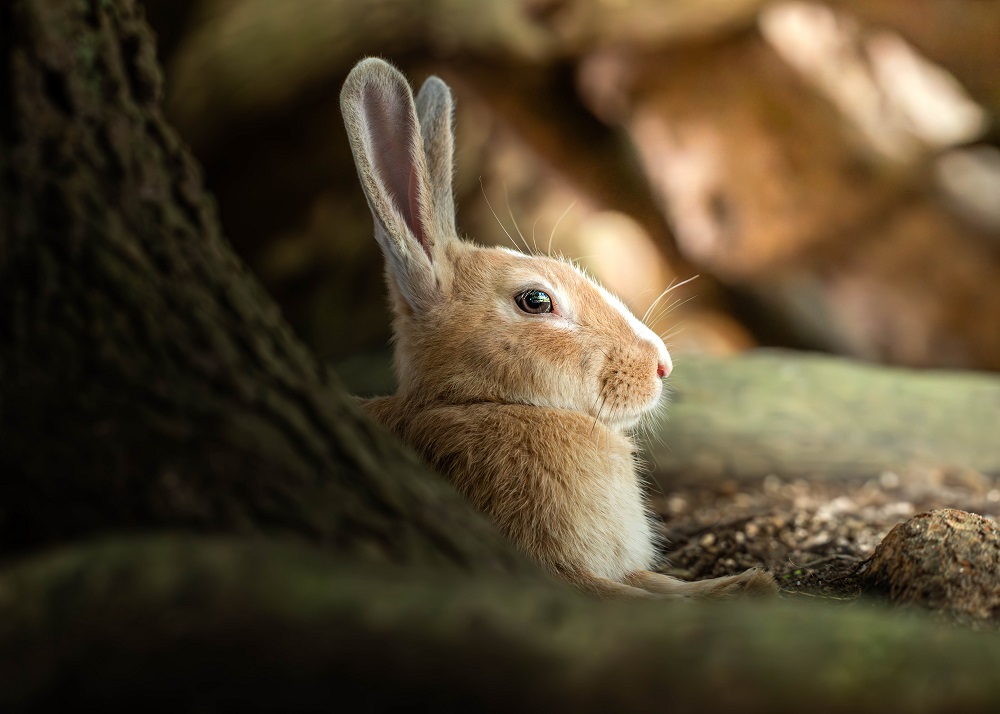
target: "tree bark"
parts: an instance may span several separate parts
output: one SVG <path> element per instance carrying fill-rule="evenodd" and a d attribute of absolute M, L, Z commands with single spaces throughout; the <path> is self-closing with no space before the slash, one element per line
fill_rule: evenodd
<path fill-rule="evenodd" d="M 150 33 L 134 3 L 23 1 L 3 5 L 3 106 L 0 112 L 0 375 L 0 554 L 13 555 L 43 544 L 108 530 L 177 525 L 212 531 L 285 533 L 331 547 L 404 562 L 432 561 L 479 568 L 525 569 L 510 547 L 441 480 L 364 417 L 328 371 L 292 335 L 275 307 L 221 237 L 213 203 L 201 187 L 198 168 L 160 114 L 161 85 Z"/>

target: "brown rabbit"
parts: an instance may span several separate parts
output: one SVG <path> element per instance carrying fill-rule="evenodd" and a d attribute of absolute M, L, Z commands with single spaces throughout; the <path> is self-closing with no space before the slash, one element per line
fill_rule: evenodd
<path fill-rule="evenodd" d="M 599 596 L 648 595 L 707 598 L 777 590 L 772 577 L 761 571 L 697 582 L 686 582 L 650 571 L 657 559 L 656 536 L 644 499 L 630 430 L 662 403 L 663 381 L 672 368 L 665 344 L 617 299 L 565 261 L 475 245 L 456 237 L 452 189 L 453 149 L 451 93 L 437 77 L 428 78 L 415 99 L 404 76 L 384 61 L 366 58 L 351 71 L 341 94 L 342 109 L 359 176 L 374 219 L 375 237 L 385 257 L 387 280 L 394 314 L 396 394 L 363 403 L 371 415 L 423 455 L 516 544 L 553 573 Z"/>

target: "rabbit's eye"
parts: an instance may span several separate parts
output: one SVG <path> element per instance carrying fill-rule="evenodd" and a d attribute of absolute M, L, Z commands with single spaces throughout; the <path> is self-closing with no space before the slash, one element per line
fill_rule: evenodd
<path fill-rule="evenodd" d="M 515 302 L 520 309 L 525 312 L 531 314 L 551 313 L 553 310 L 553 306 L 551 297 L 543 291 L 535 289 L 530 289 L 522 292 L 515 297 Z"/>

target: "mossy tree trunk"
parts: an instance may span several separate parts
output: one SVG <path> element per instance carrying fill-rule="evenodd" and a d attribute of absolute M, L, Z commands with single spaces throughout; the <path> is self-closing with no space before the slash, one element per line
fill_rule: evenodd
<path fill-rule="evenodd" d="M 151 36 L 134 2 L 69 2 L 38 0 L 3 4 L 3 104 L 0 113 L 0 436 L 0 554 L 11 556 L 43 544 L 116 529 L 183 526 L 205 531 L 286 533 L 329 547 L 402 562 L 449 562 L 463 567 L 523 569 L 506 544 L 437 477 L 365 419 L 326 369 L 294 338 L 271 301 L 222 239 L 212 202 L 202 189 L 198 169 L 160 113 L 161 86 Z"/>
<path fill-rule="evenodd" d="M 0 5 L 0 632 L 0 710 L 11 711 L 113 705 L 164 711 L 325 710 L 361 695 L 373 706 L 421 702 L 433 707 L 603 710 L 613 709 L 787 711 L 994 710 L 1000 699 L 998 640 L 868 611 L 851 613 L 747 604 L 716 609 L 665 603 L 600 604 L 547 582 L 441 481 L 361 415 L 336 381 L 291 335 L 277 311 L 225 244 L 196 168 L 159 113 L 160 88 L 151 39 L 133 0 L 17 0 Z"/>

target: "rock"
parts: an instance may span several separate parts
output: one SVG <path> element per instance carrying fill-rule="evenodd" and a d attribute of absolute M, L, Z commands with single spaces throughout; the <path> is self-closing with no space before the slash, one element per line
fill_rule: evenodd
<path fill-rule="evenodd" d="M 878 546 L 873 556 L 863 567 L 860 575 L 864 593 L 886 596 L 893 604 L 913 604 L 941 612 L 958 621 L 974 625 L 993 626 L 1000 624 L 1000 529 L 994 521 L 976 514 L 954 509 L 944 509 L 917 515 L 894 527 Z"/>

